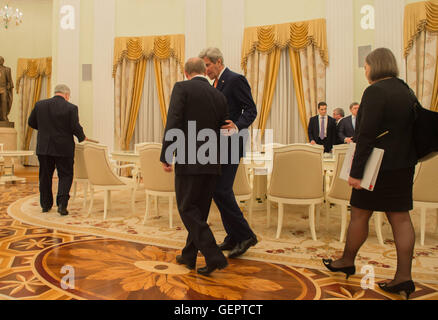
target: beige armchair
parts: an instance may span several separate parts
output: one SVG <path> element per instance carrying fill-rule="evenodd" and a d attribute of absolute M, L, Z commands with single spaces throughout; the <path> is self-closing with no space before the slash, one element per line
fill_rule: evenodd
<path fill-rule="evenodd" d="M 422 246 L 424 246 L 426 225 L 426 217 L 427 209 L 435 209 L 437 215 L 436 218 L 436 225 L 435 232 L 438 232 L 438 194 L 437 190 L 438 180 L 438 153 L 432 157 L 418 164 L 416 178 L 414 179 L 413 190 L 413 194 L 414 208 L 420 208 L 420 230 L 421 236 L 420 241 Z"/>
<path fill-rule="evenodd" d="M 135 197 L 136 185 L 134 180 L 128 178 L 120 177 L 113 171 L 108 154 L 108 149 L 106 146 L 89 143 L 84 144 L 84 158 L 89 181 L 90 182 L 91 198 L 89 209 L 89 214 L 91 214 L 94 201 L 94 190 L 99 189 L 104 190 L 104 220 L 106 220 L 108 209 L 111 205 L 111 191 L 131 190 L 131 208 L 133 215 L 135 212 Z"/>
<path fill-rule="evenodd" d="M 239 203 L 244 201 L 248 211 L 249 223 L 252 224 L 252 220 L 253 198 L 253 192 L 249 177 L 248 167 L 241 161 L 237 171 L 233 186 L 233 190 L 235 195 L 236 201 Z"/>
<path fill-rule="evenodd" d="M 173 228 L 173 200 L 175 197 L 175 189 L 174 180 L 175 182 L 174 171 L 170 173 L 165 172 L 160 161 L 161 148 L 161 144 L 145 144 L 137 147 L 140 158 L 140 166 L 146 197 L 146 209 L 143 223 L 145 224 L 149 215 L 149 196 L 164 196 L 169 198 L 169 227 Z"/>
<path fill-rule="evenodd" d="M 269 224 L 271 206 L 269 202 L 273 201 L 278 203 L 278 221 L 276 238 L 279 238 L 282 229 L 284 212 L 284 204 L 309 205 L 309 221 L 311 233 L 313 240 L 317 240 L 315 228 L 315 211 L 316 205 L 322 204 L 324 200 L 323 185 L 323 169 L 322 164 L 323 150 L 323 146 L 314 146 L 303 144 L 294 144 L 274 149 L 273 166 L 271 178 L 268 187 L 267 197 L 268 215 L 267 219 Z"/>
<path fill-rule="evenodd" d="M 76 198 L 77 192 L 77 184 L 84 184 L 84 195 L 83 206 L 86 207 L 87 197 L 88 192 L 89 188 L 89 183 L 84 156 L 84 144 L 88 142 L 84 142 L 75 144 L 74 167 L 73 191 L 73 202 Z"/>

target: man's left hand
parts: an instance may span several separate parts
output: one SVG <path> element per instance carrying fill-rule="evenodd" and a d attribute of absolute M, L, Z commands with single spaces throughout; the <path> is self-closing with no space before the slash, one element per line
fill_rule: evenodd
<path fill-rule="evenodd" d="M 173 170 L 173 166 L 169 164 L 165 163 L 162 163 L 163 168 L 165 172 L 171 173 Z"/>
<path fill-rule="evenodd" d="M 230 136 L 239 131 L 237 127 L 233 122 L 232 120 L 227 120 L 225 121 L 227 124 L 222 126 L 221 129 L 221 133 L 226 136 Z"/>

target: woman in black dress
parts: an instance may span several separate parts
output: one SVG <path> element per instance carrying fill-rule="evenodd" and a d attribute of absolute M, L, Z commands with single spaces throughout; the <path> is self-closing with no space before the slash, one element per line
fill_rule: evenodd
<path fill-rule="evenodd" d="M 348 183 L 353 187 L 350 203 L 351 207 L 351 219 L 348 229 L 346 242 L 342 258 L 338 260 L 324 259 L 323 263 L 330 271 L 340 271 L 346 273 L 347 277 L 355 273 L 354 261 L 357 253 L 368 236 L 368 227 L 369 221 L 374 211 L 384 211 L 392 228 L 397 254 L 397 269 L 394 279 L 387 283 L 379 283 L 380 289 L 393 293 L 405 292 L 408 298 L 411 293 L 415 291 L 415 286 L 411 277 L 411 271 L 415 239 L 415 234 L 409 213 L 413 207 L 412 192 L 414 171 L 417 160 L 413 139 L 413 126 L 414 120 L 413 99 L 406 84 L 398 78 L 397 62 L 391 51 L 385 48 L 379 48 L 370 53 L 366 58 L 365 73 L 370 85 L 364 92 L 358 114 L 355 138 L 357 145 Z M 360 187 L 365 165 L 374 147 L 385 150 L 381 166 L 374 191 L 365 190 Z"/>

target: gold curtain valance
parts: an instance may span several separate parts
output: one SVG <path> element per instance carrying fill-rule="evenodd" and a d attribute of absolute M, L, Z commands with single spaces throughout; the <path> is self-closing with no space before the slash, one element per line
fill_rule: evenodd
<path fill-rule="evenodd" d="M 48 58 L 28 59 L 22 58 L 18 59 L 17 68 L 17 73 L 16 86 L 17 94 L 19 89 L 19 84 L 21 80 L 24 76 L 31 78 L 36 78 L 40 76 L 51 76 L 52 72 L 52 57 L 47 57 Z"/>
<path fill-rule="evenodd" d="M 438 1 L 429 1 L 414 3 L 410 4 L 405 7 L 404 28 L 404 56 L 407 57 L 413 45 L 416 38 L 422 31 L 427 30 L 433 32 L 438 32 Z"/>
<path fill-rule="evenodd" d="M 115 39 L 114 52 L 113 77 L 115 77 L 117 67 L 122 61 L 125 58 L 136 61 L 142 58 L 148 59 L 156 56 L 159 59 L 168 59 L 169 57 L 173 57 L 177 60 L 182 72 L 184 71 L 185 48 L 185 37 L 182 33 L 177 35 L 154 36 L 140 37 L 120 37 Z"/>
<path fill-rule="evenodd" d="M 241 65 L 246 74 L 246 68 L 249 56 L 257 50 L 261 52 L 269 53 L 275 48 L 284 48 L 289 47 L 296 50 L 303 49 L 312 44 L 314 44 L 319 50 L 323 61 L 327 66 L 329 62 L 328 57 L 326 27 L 326 23 L 325 19 L 316 19 L 307 21 L 256 27 L 250 27 L 245 29 L 242 50 L 242 59 Z"/>

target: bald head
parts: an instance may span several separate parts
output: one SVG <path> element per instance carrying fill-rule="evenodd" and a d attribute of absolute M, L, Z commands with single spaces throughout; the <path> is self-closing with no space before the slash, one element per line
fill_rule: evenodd
<path fill-rule="evenodd" d="M 201 58 L 195 57 L 188 59 L 185 65 L 185 73 L 187 78 L 190 79 L 193 77 L 197 75 L 205 75 L 206 71 L 206 67 L 204 62 Z"/>

